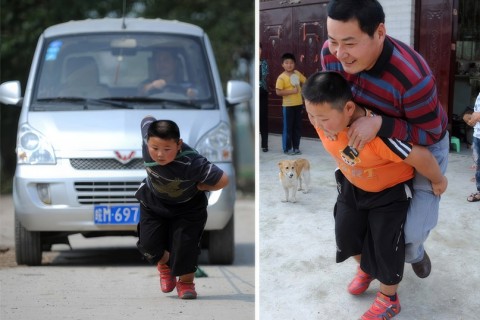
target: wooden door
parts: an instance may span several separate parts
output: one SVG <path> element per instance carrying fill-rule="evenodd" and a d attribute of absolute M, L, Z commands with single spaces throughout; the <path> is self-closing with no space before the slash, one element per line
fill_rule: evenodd
<path fill-rule="evenodd" d="M 458 17 L 457 10 L 454 6 L 454 0 L 421 0 L 417 6 L 417 15 L 415 47 L 420 54 L 426 59 L 436 79 L 439 98 L 442 105 L 451 119 L 453 107 L 453 99 L 455 60 L 455 52 L 456 34 L 452 31 L 456 30 L 457 19 Z"/>
<path fill-rule="evenodd" d="M 305 5 L 292 8 L 293 26 L 292 31 L 293 43 L 295 43 L 297 62 L 297 69 L 303 73 L 307 78 L 314 73 L 321 70 L 320 58 L 320 54 L 323 44 L 327 38 L 326 22 L 327 16 L 326 7 L 326 3 L 321 4 L 315 3 L 316 4 Z M 305 111 L 303 118 L 302 129 L 302 136 L 311 137 L 317 137 L 317 133 L 311 124 Z"/>
<path fill-rule="evenodd" d="M 296 69 L 303 73 L 306 77 L 321 69 L 320 60 L 320 49 L 327 38 L 326 31 L 326 4 L 329 0 L 304 0 L 302 1 L 266 1 L 260 2 L 260 41 L 262 45 L 262 53 L 269 63 L 269 87 L 271 92 L 269 102 L 269 131 L 273 133 L 282 133 L 282 99 L 275 94 L 275 83 L 279 74 L 283 72 L 281 65 L 281 57 L 284 52 L 292 52 L 296 58 Z M 305 113 L 303 119 L 302 136 L 317 137 L 316 133 L 310 123 Z"/>
<path fill-rule="evenodd" d="M 267 60 L 269 68 L 268 85 L 270 93 L 269 98 L 269 131 L 273 133 L 282 133 L 282 98 L 275 94 L 275 85 L 277 77 L 284 71 L 281 65 L 281 56 L 286 52 L 293 52 L 293 43 L 291 42 L 292 34 L 292 22 L 291 9 L 287 8 L 279 8 L 273 7 L 260 12 L 260 41 L 262 44 L 262 55 Z"/>

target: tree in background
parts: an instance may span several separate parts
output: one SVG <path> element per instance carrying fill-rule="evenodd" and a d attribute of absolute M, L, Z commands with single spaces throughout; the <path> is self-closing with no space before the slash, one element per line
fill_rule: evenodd
<path fill-rule="evenodd" d="M 50 0 L 18 0 L 14 1 L 0 0 L 0 83 L 10 80 L 20 80 L 24 92 L 30 66 L 39 35 L 48 26 L 63 22 L 88 18 L 121 17 L 125 5 L 127 17 L 137 17 L 171 19 L 192 23 L 202 27 L 209 36 L 216 56 L 220 74 L 223 81 L 232 77 L 236 64 L 236 60 L 241 57 L 251 59 L 254 48 L 254 1 L 219 0 L 215 1 L 199 0 L 182 0 L 176 1 L 144 0 L 139 1 L 125 0 L 91 0 L 66 1 Z M 9 192 L 11 187 L 10 181 L 15 169 L 15 150 L 17 125 L 20 108 L 0 106 L 0 192 Z"/>

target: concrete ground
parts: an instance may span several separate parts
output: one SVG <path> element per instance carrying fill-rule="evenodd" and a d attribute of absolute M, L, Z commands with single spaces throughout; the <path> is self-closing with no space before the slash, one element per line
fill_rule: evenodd
<path fill-rule="evenodd" d="M 352 259 L 340 264 L 335 263 L 335 243 L 332 211 L 337 192 L 333 178 L 334 163 L 324 150 L 318 139 L 302 139 L 300 148 L 303 153 L 300 157 L 284 155 L 281 149 L 281 136 L 269 135 L 269 152 L 259 151 L 259 264 L 259 315 L 261 320 L 278 319 L 358 319 L 370 306 L 378 289 L 378 281 L 373 281 L 367 292 L 360 296 L 351 296 L 346 289 L 354 274 L 356 266 Z M 463 144 L 461 153 L 450 153 L 447 175 L 449 182 L 448 188 L 442 197 L 438 225 L 431 233 L 426 243 L 426 249 L 432 261 L 432 274 L 426 279 L 417 278 L 409 264 L 405 265 L 404 278 L 398 290 L 402 311 L 395 319 L 421 320 L 466 319 L 476 318 L 478 313 L 478 296 L 480 280 L 480 204 L 467 202 L 465 197 L 475 190 L 475 184 L 471 180 L 474 174 L 471 152 Z M 280 201 L 284 194 L 278 178 L 278 161 L 282 159 L 301 157 L 311 160 L 312 185 L 309 194 L 297 193 L 297 203 L 284 203 Z"/>
<path fill-rule="evenodd" d="M 142 259 L 135 244 L 137 239 L 133 237 L 119 237 L 85 238 L 79 235 L 71 235 L 70 240 L 73 250 L 64 245 L 54 245 L 51 252 L 44 252 L 42 266 L 16 266 L 14 251 L 14 228 L 13 205 L 11 196 L 0 196 L 0 320 L 100 320 L 109 319 L 116 320 L 161 319 L 189 320 L 193 319 L 206 320 L 253 320 L 255 312 L 255 204 L 253 196 L 238 194 L 235 206 L 235 262 L 231 265 L 214 265 L 206 263 L 206 255 L 202 254 L 199 261 L 201 268 L 208 276 L 195 279 L 198 300 L 188 301 L 178 299 L 175 291 L 165 294 L 159 291 L 158 276 L 157 270 Z"/>

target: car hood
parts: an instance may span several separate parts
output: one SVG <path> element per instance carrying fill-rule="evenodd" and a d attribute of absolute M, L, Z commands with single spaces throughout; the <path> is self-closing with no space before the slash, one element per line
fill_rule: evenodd
<path fill-rule="evenodd" d="M 140 127 L 142 119 L 149 114 L 159 119 L 167 119 L 175 121 L 179 126 L 182 139 L 188 144 L 194 147 L 198 140 L 207 132 L 218 124 L 221 120 L 219 110 L 114 110 L 102 110 L 100 111 L 38 112 L 30 112 L 28 118 L 29 125 L 34 129 L 40 132 L 53 147 L 58 157 L 63 153 L 74 154 L 78 152 L 92 151 L 123 150 L 141 150 L 142 141 Z"/>

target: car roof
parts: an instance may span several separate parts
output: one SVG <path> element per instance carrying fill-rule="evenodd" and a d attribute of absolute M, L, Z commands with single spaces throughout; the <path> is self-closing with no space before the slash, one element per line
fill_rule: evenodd
<path fill-rule="evenodd" d="M 123 19 L 119 18 L 104 18 L 100 19 L 90 19 L 66 22 L 49 27 L 44 31 L 44 37 L 53 37 L 61 35 L 90 33 L 119 32 L 157 32 L 181 34 L 199 36 L 204 36 L 204 31 L 199 27 L 188 23 L 172 20 L 137 18 L 127 18 Z M 122 27 L 125 22 L 125 28 Z"/>

